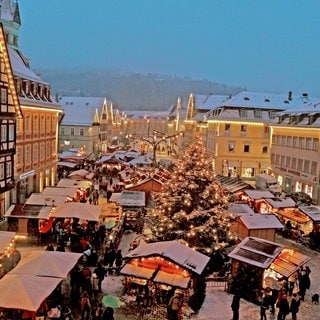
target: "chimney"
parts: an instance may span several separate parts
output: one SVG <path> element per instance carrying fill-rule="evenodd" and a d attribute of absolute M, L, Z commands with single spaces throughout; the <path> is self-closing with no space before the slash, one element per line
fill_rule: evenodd
<path fill-rule="evenodd" d="M 292 101 L 292 91 L 289 91 L 288 96 L 288 100 L 291 101 Z"/>

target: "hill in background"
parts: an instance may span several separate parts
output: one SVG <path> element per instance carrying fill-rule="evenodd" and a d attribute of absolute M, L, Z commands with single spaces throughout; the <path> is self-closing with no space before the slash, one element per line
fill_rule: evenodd
<path fill-rule="evenodd" d="M 233 87 L 206 80 L 194 80 L 186 77 L 182 77 L 154 74 L 147 74 L 123 72 L 112 71 L 104 69 L 88 70 L 80 69 L 76 70 L 66 69 L 62 70 L 52 69 L 40 69 L 35 71 L 47 82 L 51 85 L 53 95 L 58 96 L 87 96 L 106 97 L 114 103 L 114 109 L 125 110 L 165 110 L 171 105 L 176 104 L 178 97 L 182 97 L 183 105 L 185 108 L 190 93 L 201 94 L 219 94 L 226 95 L 238 93 L 244 89 L 240 87 Z"/>

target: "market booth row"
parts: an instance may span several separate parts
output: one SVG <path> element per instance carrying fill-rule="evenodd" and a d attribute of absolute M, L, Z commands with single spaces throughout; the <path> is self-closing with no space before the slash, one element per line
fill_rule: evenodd
<path fill-rule="evenodd" d="M 280 288 L 279 283 L 282 279 L 286 279 L 311 259 L 311 258 L 299 252 L 294 248 L 288 248 L 280 244 L 263 239 L 252 237 L 247 237 L 233 249 L 229 256 L 232 260 L 232 266 L 231 271 L 233 282 L 231 286 L 231 293 L 240 288 L 242 297 L 252 302 L 258 302 L 258 298 L 262 288 L 268 287 L 277 290 Z"/>
<path fill-rule="evenodd" d="M 0 280 L 0 291 L 6 293 L 0 295 L 0 307 L 5 309 L 5 312 L 10 313 L 14 311 L 23 310 L 34 312 L 38 310 L 43 301 L 48 300 L 49 307 L 53 307 L 56 301 L 50 300 L 50 296 L 54 293 L 56 289 L 67 276 L 72 268 L 76 265 L 82 254 L 66 252 L 37 251 L 33 251 L 26 259 L 22 259 L 21 262 Z"/>
<path fill-rule="evenodd" d="M 182 289 L 185 295 L 188 296 L 192 281 L 196 277 L 202 274 L 209 261 L 209 257 L 186 246 L 177 241 L 163 241 L 165 242 L 146 243 L 142 243 L 125 257 L 126 262 L 120 273 L 126 276 L 125 287 L 127 299 L 133 298 L 136 302 L 143 293 L 145 296 L 143 304 L 154 303 L 166 303 L 176 288 Z"/>
<path fill-rule="evenodd" d="M 16 264 L 20 261 L 21 255 L 16 249 L 15 238 L 17 233 L 13 232 L 5 231 L 0 231 L 0 278 L 2 277 L 15 267 Z"/>

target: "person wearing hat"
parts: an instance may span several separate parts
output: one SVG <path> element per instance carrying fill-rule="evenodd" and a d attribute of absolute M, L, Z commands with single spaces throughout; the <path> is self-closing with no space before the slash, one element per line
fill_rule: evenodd
<path fill-rule="evenodd" d="M 167 307 L 168 317 L 169 320 L 180 320 L 181 312 L 182 304 L 183 306 L 182 291 L 178 289 L 176 290 L 175 290 L 174 294 L 170 299 Z"/>
<path fill-rule="evenodd" d="M 288 301 L 287 294 L 283 294 L 280 301 L 279 302 L 278 306 L 279 310 L 277 318 L 277 320 L 285 320 L 287 315 L 289 314 L 289 305 Z"/>

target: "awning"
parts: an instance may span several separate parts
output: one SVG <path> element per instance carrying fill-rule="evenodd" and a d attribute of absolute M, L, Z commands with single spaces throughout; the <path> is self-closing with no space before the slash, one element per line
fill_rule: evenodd
<path fill-rule="evenodd" d="M 149 280 L 151 279 L 155 271 L 155 270 L 147 268 L 145 268 L 128 263 L 121 269 L 121 274 Z"/>
<path fill-rule="evenodd" d="M 173 274 L 165 272 L 160 270 L 156 275 L 153 280 L 155 282 L 156 282 L 169 285 L 175 287 L 179 287 L 183 289 L 187 289 L 189 287 L 189 283 L 191 279 L 190 277 L 184 277 L 183 275 L 179 274 Z"/>
<path fill-rule="evenodd" d="M 259 166 L 259 162 L 246 161 L 242 161 L 242 168 L 258 168 Z"/>
<path fill-rule="evenodd" d="M 299 269 L 299 267 L 303 265 L 308 262 L 311 258 L 292 249 L 283 249 L 281 253 L 278 256 L 273 262 L 269 268 L 280 274 L 286 277 L 288 277 L 292 274 Z"/>

